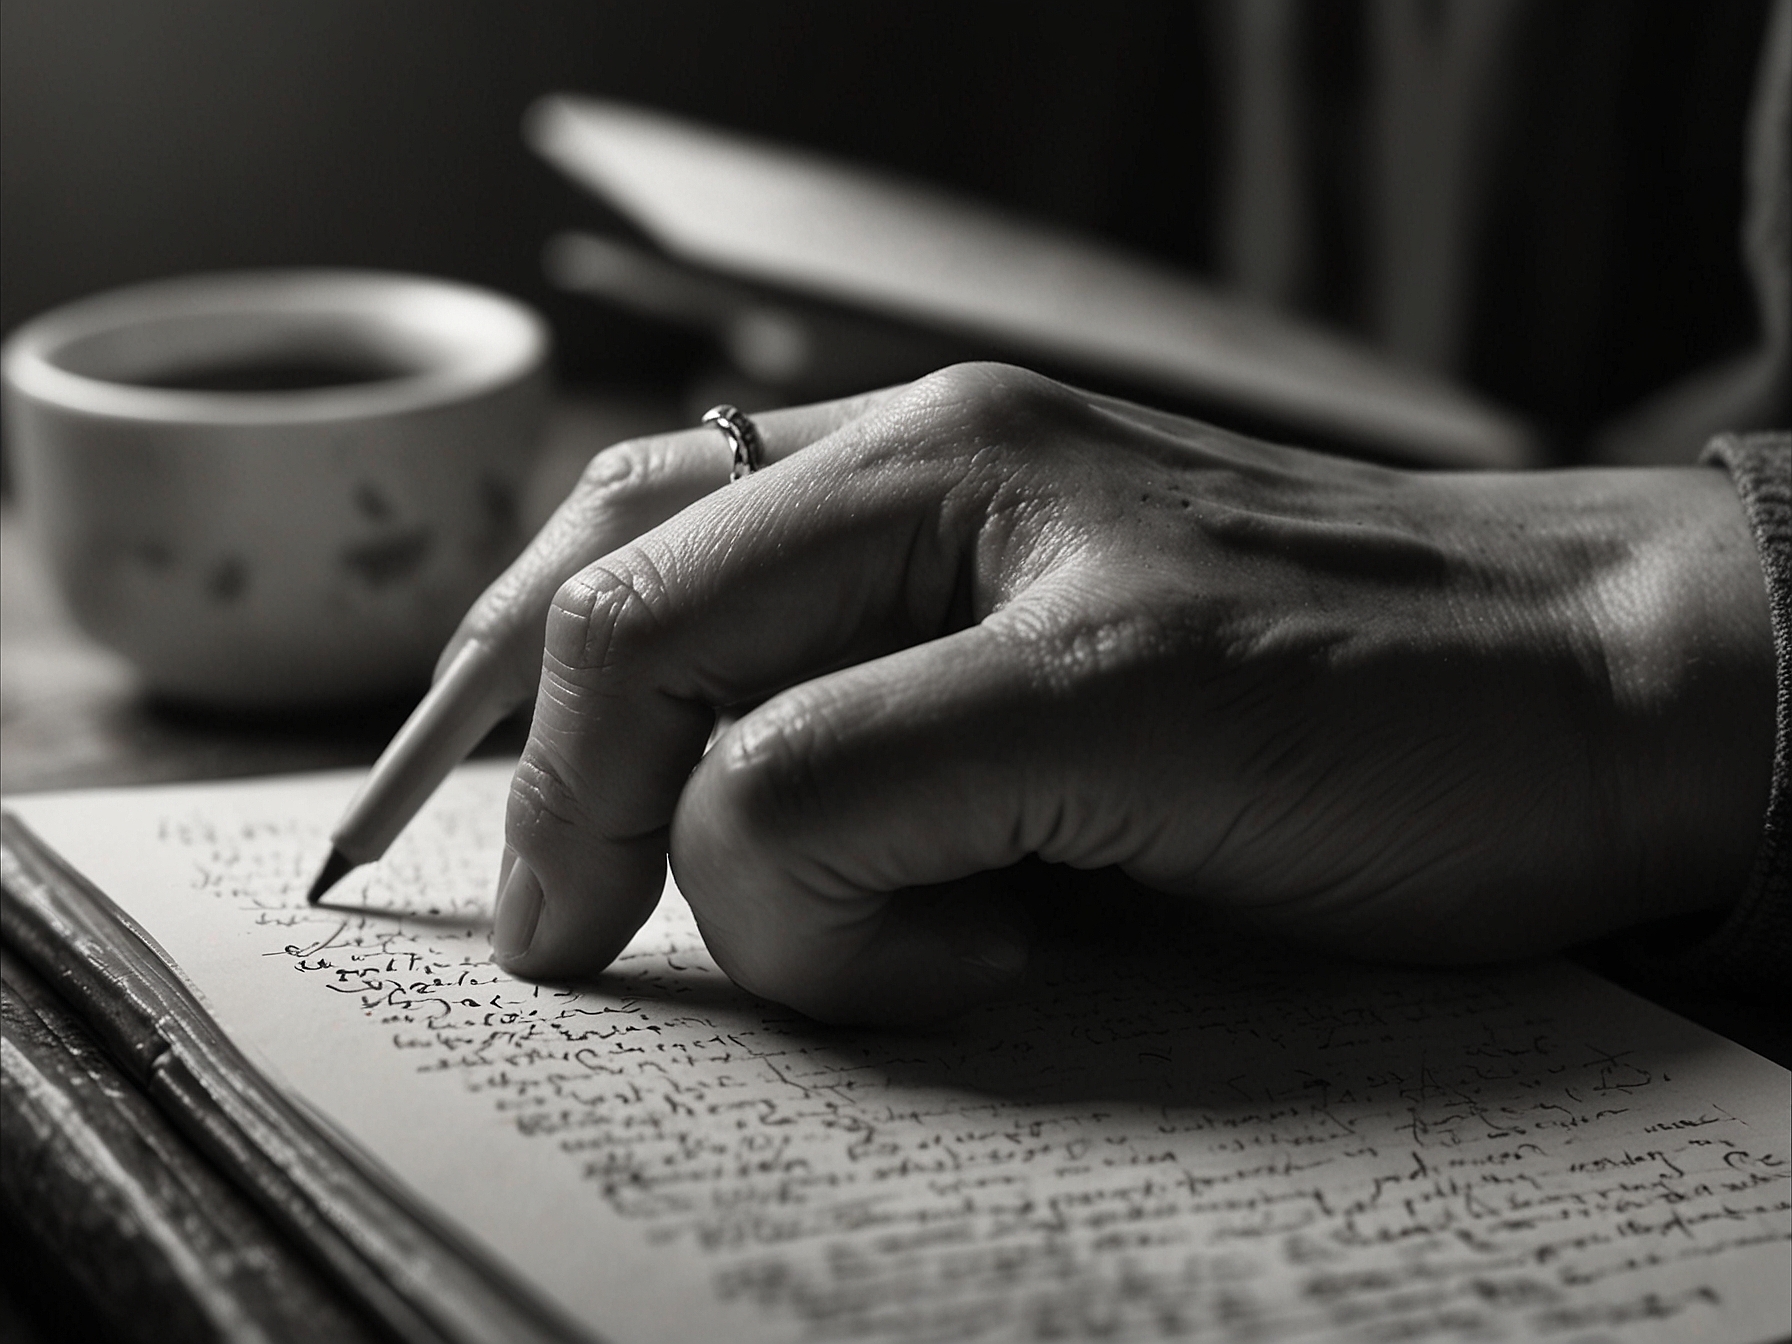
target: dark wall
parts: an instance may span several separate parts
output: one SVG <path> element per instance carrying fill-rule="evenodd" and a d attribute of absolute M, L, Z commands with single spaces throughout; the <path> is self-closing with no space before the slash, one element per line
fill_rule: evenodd
<path fill-rule="evenodd" d="M 0 289 L 5 326 L 72 294 L 136 278 L 200 268 L 318 262 L 398 265 L 513 281 L 526 270 L 518 228 L 503 206 L 518 172 L 501 68 L 490 57 L 496 34 L 479 6 L 315 0 L 246 5 L 175 0 L 6 0 L 0 46 L 4 61 L 3 164 L 4 285 Z"/>
<path fill-rule="evenodd" d="M 521 294 L 548 309 L 570 378 L 676 381 L 697 353 L 687 339 L 546 294 L 537 272 L 541 239 L 596 210 L 526 155 L 517 134 L 521 112 L 539 93 L 567 89 L 629 99 L 903 170 L 1207 271 L 1213 266 L 1223 77 L 1214 60 L 1214 15 L 1243 0 L 1138 0 L 1100 5 L 684 0 L 0 0 L 0 328 L 83 292 L 196 268 L 306 264 L 379 265 L 460 276 Z M 1467 377 L 1570 440 L 1658 384 L 1748 342 L 1754 319 L 1736 258 L 1744 125 L 1766 0 L 1530 0 L 1488 219 Z M 1326 272 L 1302 301 L 1315 316 L 1350 329 L 1366 325 L 1360 241 L 1366 41 L 1376 0 L 1318 0 L 1306 8 L 1315 142 L 1324 152 L 1313 231 Z"/>
<path fill-rule="evenodd" d="M 517 136 L 522 110 L 541 92 L 572 89 L 634 100 L 896 167 L 1199 264 L 1205 255 L 1202 171 L 1161 172 L 1163 162 L 1196 167 L 1210 117 L 1203 105 L 1194 6 L 1149 3 L 1102 13 L 938 3 L 870 6 L 759 0 L 754 3 L 443 3 L 439 0 L 4 0 L 0 327 L 74 296 L 137 279 L 197 269 L 306 263 L 386 266 L 467 277 L 549 304 L 558 320 L 568 373 L 584 377 L 659 377 L 681 356 L 680 340 L 549 299 L 537 278 L 537 250 L 547 231 L 591 210 L 528 157 Z"/>

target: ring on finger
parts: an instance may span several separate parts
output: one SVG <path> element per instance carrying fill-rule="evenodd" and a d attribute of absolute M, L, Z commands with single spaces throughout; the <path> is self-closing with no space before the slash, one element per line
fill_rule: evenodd
<path fill-rule="evenodd" d="M 705 412 L 702 417 L 702 423 L 717 428 L 728 443 L 732 456 L 730 482 L 741 480 L 764 465 L 763 439 L 755 422 L 743 412 L 731 404 L 720 404 Z"/>

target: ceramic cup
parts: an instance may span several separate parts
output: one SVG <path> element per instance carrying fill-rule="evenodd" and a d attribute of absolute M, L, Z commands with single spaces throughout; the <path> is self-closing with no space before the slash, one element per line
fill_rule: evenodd
<path fill-rule="evenodd" d="M 260 710 L 392 697 L 420 686 L 464 610 L 522 545 L 516 507 L 545 413 L 547 336 L 542 321 L 518 302 L 456 283 L 376 272 L 298 271 L 197 276 L 137 286 L 68 305 L 19 327 L 0 353 L 8 443 L 25 518 L 80 626 L 133 662 L 153 695 L 226 709 Z"/>

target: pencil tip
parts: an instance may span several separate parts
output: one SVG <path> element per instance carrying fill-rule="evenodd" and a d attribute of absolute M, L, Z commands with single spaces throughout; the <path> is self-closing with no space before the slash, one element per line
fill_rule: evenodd
<path fill-rule="evenodd" d="M 321 897 L 356 865 L 333 847 L 329 856 L 307 894 L 307 904 L 316 905 Z"/>

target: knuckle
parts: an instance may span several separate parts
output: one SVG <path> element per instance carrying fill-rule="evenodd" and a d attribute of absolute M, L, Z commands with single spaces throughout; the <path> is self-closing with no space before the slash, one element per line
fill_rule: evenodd
<path fill-rule="evenodd" d="M 713 751 L 712 784 L 719 807 L 737 833 L 738 843 L 749 845 L 764 837 L 790 838 L 802 819 L 813 815 L 823 796 L 817 778 L 817 728 L 815 718 L 775 700 L 742 720 Z"/>
<path fill-rule="evenodd" d="M 1163 641 L 1156 622 L 1147 615 L 1128 613 L 1083 621 L 1058 632 L 1049 662 L 1064 683 L 1077 685 L 1123 675 L 1135 667 L 1152 662 Z"/>
<path fill-rule="evenodd" d="M 1018 428 L 1025 426 L 1064 401 L 1068 391 L 1059 383 L 1024 368 L 992 362 L 972 362 L 947 366 L 917 383 L 917 395 L 953 422 L 959 431 L 983 442 L 1009 437 Z"/>
<path fill-rule="evenodd" d="M 1010 647 L 1022 663 L 1031 669 L 1035 689 L 1052 698 L 1080 695 L 1095 685 L 1128 681 L 1137 671 L 1155 666 L 1173 652 L 1174 632 L 1161 614 L 1154 610 L 1125 610 L 1090 602 L 1083 594 L 1045 589 L 995 613 L 984 623 L 991 635 Z"/>
<path fill-rule="evenodd" d="M 659 625 L 659 612 L 664 608 L 666 587 L 662 572 L 636 547 L 591 566 L 561 586 L 553 600 L 546 624 L 545 653 L 568 674 L 602 673 L 652 637 Z"/>
<path fill-rule="evenodd" d="M 507 841 L 520 852 L 535 853 L 583 827 L 586 811 L 578 787 L 558 765 L 539 752 L 531 750 L 522 757 L 512 778 L 506 813 Z"/>
<path fill-rule="evenodd" d="M 713 819 L 730 850 L 745 861 L 777 868 L 819 889 L 838 886 L 838 873 L 827 867 L 824 855 L 836 850 L 834 824 L 845 801 L 842 770 L 854 770 L 849 723 L 862 717 L 862 705 L 855 710 L 812 684 L 775 697 L 742 719 L 715 746 L 703 763 L 705 792 Z"/>
<path fill-rule="evenodd" d="M 661 467 L 664 458 L 657 441 L 651 438 L 624 440 L 598 452 L 583 470 L 577 488 L 579 494 L 586 497 L 603 496 L 645 488 Z"/>

